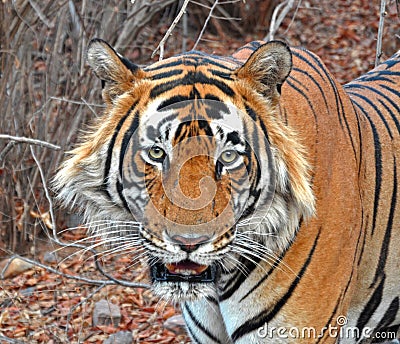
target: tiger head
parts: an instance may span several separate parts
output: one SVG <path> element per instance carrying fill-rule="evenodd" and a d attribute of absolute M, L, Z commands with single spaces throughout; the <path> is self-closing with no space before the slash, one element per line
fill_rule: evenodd
<path fill-rule="evenodd" d="M 84 135 L 81 144 L 71 152 L 55 177 L 55 186 L 62 201 L 67 204 L 75 204 L 81 208 L 89 225 L 109 242 L 122 242 L 121 250 L 135 246 L 145 251 L 155 292 L 164 297 L 182 300 L 192 300 L 202 296 L 215 295 L 220 276 L 236 268 L 242 259 L 267 258 L 282 253 L 294 238 L 301 219 L 310 217 L 314 211 L 314 200 L 305 152 L 292 130 L 284 123 L 280 110 L 280 88 L 291 71 L 291 52 L 284 43 L 275 41 L 262 45 L 244 62 L 233 58 L 222 58 L 193 51 L 157 62 L 142 69 L 120 55 L 104 41 L 95 38 L 89 45 L 87 59 L 95 74 L 101 79 L 106 110 L 96 123 L 92 132 Z"/>

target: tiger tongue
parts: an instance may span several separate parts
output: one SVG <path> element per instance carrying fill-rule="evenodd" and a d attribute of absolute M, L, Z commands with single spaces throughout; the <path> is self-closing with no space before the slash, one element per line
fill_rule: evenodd
<path fill-rule="evenodd" d="M 200 265 L 188 260 L 183 260 L 185 261 L 177 262 L 179 263 L 165 264 L 165 265 L 167 269 L 171 274 L 188 275 L 199 275 L 203 272 L 209 267 L 205 265 Z"/>

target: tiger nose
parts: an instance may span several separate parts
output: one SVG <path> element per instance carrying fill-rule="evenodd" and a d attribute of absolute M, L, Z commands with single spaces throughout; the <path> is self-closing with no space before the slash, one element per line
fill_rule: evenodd
<path fill-rule="evenodd" d="M 207 235 L 195 236 L 189 236 L 175 235 L 171 237 L 172 241 L 178 244 L 182 250 L 188 253 L 195 251 L 200 245 L 210 240 L 210 237 L 206 236 Z"/>

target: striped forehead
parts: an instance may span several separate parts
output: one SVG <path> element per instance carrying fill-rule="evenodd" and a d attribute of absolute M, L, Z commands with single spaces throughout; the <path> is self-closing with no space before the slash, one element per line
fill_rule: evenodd
<path fill-rule="evenodd" d="M 176 98 L 182 98 L 191 99 L 196 98 L 215 99 L 216 92 L 223 96 L 233 97 L 236 94 L 229 84 L 234 81 L 232 75 L 237 67 L 232 61 L 226 60 L 197 52 L 190 52 L 185 54 L 179 55 L 156 63 L 144 69 L 146 73 L 147 78 L 153 81 L 154 85 L 150 92 L 150 98 L 155 98 L 171 91 L 176 95 L 179 88 L 179 94 Z"/>
<path fill-rule="evenodd" d="M 217 140 L 223 140 L 221 133 L 225 133 L 226 129 L 242 132 L 242 122 L 237 110 L 232 105 L 232 99 L 235 95 L 233 74 L 238 66 L 233 61 L 196 52 L 190 52 L 160 61 L 144 69 L 146 73 L 146 78 L 151 81 L 149 102 L 146 110 L 141 113 L 142 141 L 149 145 L 159 142 L 165 143 L 171 148 L 178 142 L 188 137 L 204 135 L 209 136 L 217 136 Z"/>

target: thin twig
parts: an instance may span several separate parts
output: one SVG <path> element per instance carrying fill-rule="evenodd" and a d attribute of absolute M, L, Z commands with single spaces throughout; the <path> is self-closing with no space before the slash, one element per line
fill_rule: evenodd
<path fill-rule="evenodd" d="M 381 0 L 380 11 L 380 15 L 377 40 L 376 56 L 375 63 L 375 67 L 379 65 L 381 56 L 382 56 L 382 41 L 383 35 L 384 19 L 386 15 L 386 0 Z"/>
<path fill-rule="evenodd" d="M 97 285 L 101 286 L 106 285 L 112 285 L 119 284 L 123 286 L 141 288 L 149 288 L 149 285 L 147 284 L 135 282 L 135 283 L 127 281 L 119 280 L 116 282 L 113 280 L 98 280 L 86 278 L 82 276 L 79 276 L 67 274 L 45 264 L 43 264 L 35 260 L 15 254 L 9 258 L 9 262 L 0 273 L 0 279 L 4 279 L 4 274 L 9 265 L 11 261 L 17 258 L 33 265 L 44 269 L 48 271 L 66 278 L 75 280 L 89 284 Z"/>
<path fill-rule="evenodd" d="M 284 36 L 288 33 L 291 28 L 291 27 L 294 22 L 297 15 L 298 11 L 300 8 L 302 1 L 303 0 L 298 0 L 298 3 L 295 10 L 290 22 L 287 27 L 284 33 L 283 34 Z"/>
<path fill-rule="evenodd" d="M 219 2 L 217 1 L 219 0 L 215 0 L 215 1 L 211 8 L 210 9 L 209 13 L 207 17 L 200 33 L 193 47 L 193 50 L 195 50 L 203 35 L 206 27 L 208 23 L 211 18 L 212 14 Z"/>
<path fill-rule="evenodd" d="M 20 137 L 4 134 L 0 134 L 0 139 L 5 139 L 17 142 L 30 144 L 35 145 L 37 145 L 41 147 L 48 148 L 55 150 L 60 150 L 61 148 L 60 146 L 49 143 L 45 141 L 30 138 L 24 137 Z"/>
<path fill-rule="evenodd" d="M 294 0 L 285 0 L 276 6 L 276 7 L 271 18 L 271 24 L 270 22 L 269 32 L 265 38 L 263 39 L 266 41 L 273 40 L 276 32 L 280 26 L 282 22 L 294 4 Z"/>
<path fill-rule="evenodd" d="M 400 0 L 396 0 L 396 7 L 397 13 L 397 17 L 400 18 Z"/>
<path fill-rule="evenodd" d="M 15 141 L 10 141 L 6 146 L 0 153 L 0 162 L 2 162 L 5 158 L 8 153 L 9 153 L 16 143 Z"/>
<path fill-rule="evenodd" d="M 175 27 L 178 23 L 185 12 L 188 4 L 190 0 L 184 0 L 184 2 L 179 12 L 175 18 L 173 22 L 160 42 L 156 48 L 153 52 L 151 56 L 151 58 L 153 58 L 159 49 L 159 60 L 163 60 L 164 50 L 164 46 Z"/>
<path fill-rule="evenodd" d="M 105 108 L 105 105 L 101 104 L 94 103 L 90 103 L 86 102 L 82 97 L 81 100 L 83 101 L 80 101 L 69 99 L 62 97 L 57 97 L 53 96 L 49 98 L 52 100 L 55 100 L 63 102 L 65 102 L 78 105 L 85 105 L 95 107 Z"/>
<path fill-rule="evenodd" d="M 183 16 L 182 25 L 182 53 L 186 52 L 187 50 L 188 29 L 188 16 L 186 11 Z"/>
<path fill-rule="evenodd" d="M 0 335 L 0 342 L 4 342 L 12 344 L 24 344 L 25 342 L 9 338 L 2 335 Z"/>
<path fill-rule="evenodd" d="M 48 189 L 46 179 L 42 168 L 40 163 L 35 154 L 32 145 L 30 148 L 32 156 L 38 168 L 42 183 L 46 198 L 49 204 L 49 211 L 51 223 L 51 227 L 54 239 L 55 238 L 57 238 L 56 223 L 56 221 L 53 209 L 53 202 Z"/>
<path fill-rule="evenodd" d="M 50 22 L 43 13 L 40 9 L 38 5 L 32 0 L 29 0 L 29 2 L 31 6 L 34 10 L 42 22 L 50 29 L 54 27 L 54 23 Z"/>

